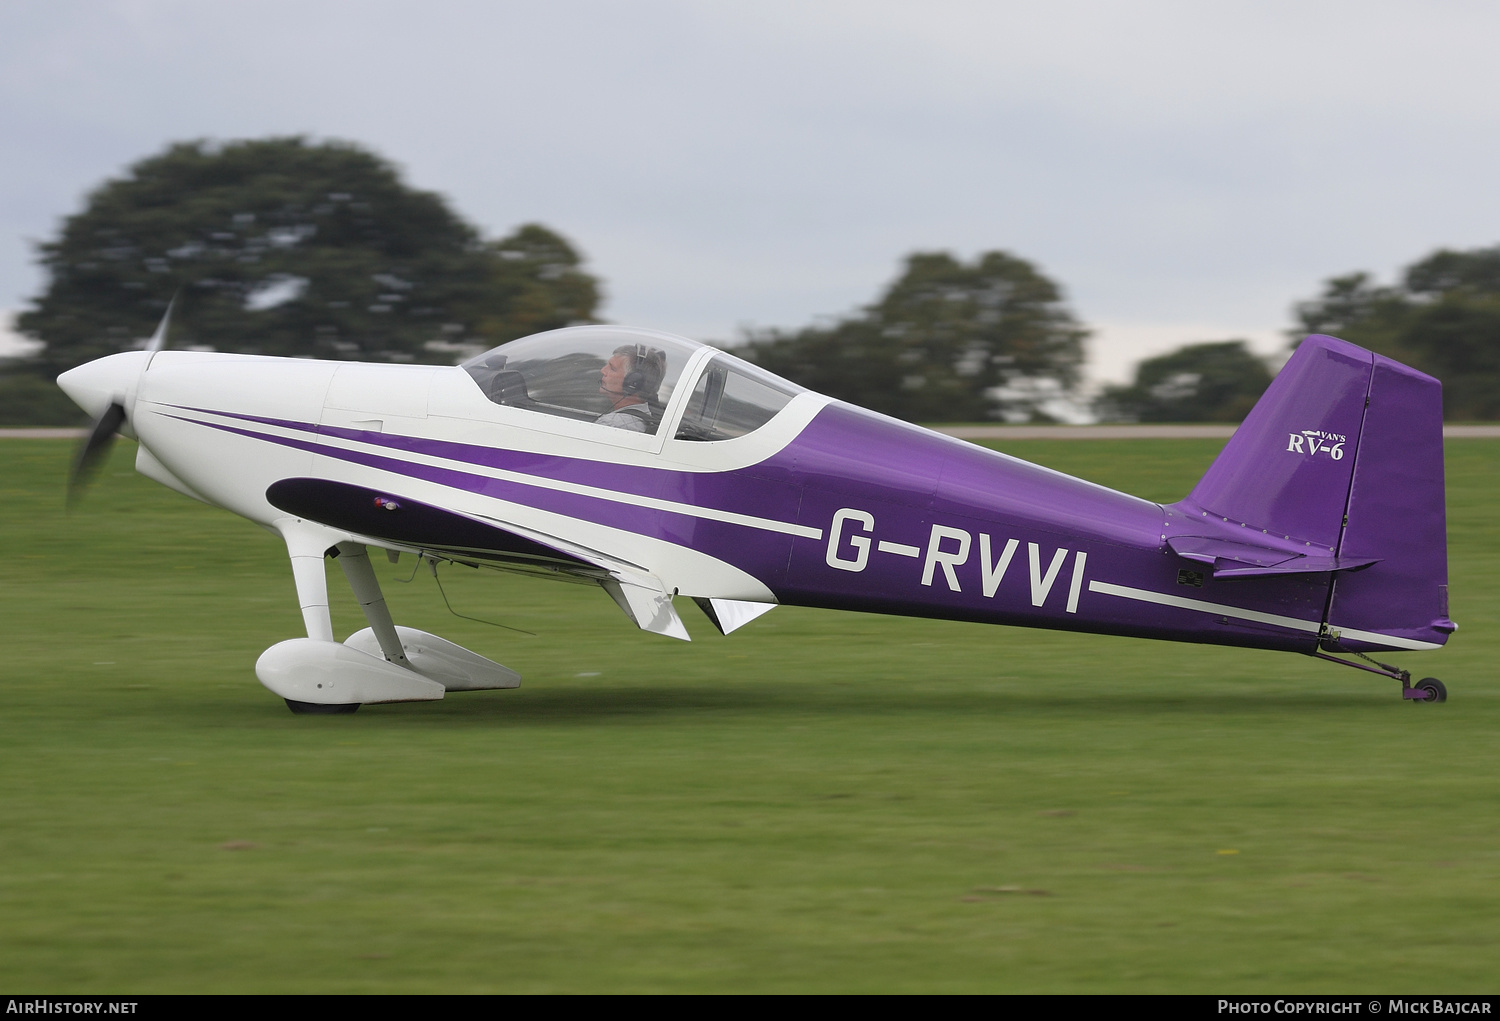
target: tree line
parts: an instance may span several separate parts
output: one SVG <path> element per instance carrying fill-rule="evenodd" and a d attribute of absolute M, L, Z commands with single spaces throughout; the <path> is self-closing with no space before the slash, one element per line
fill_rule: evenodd
<path fill-rule="evenodd" d="M 102 184 L 37 253 L 48 283 L 16 323 L 20 333 L 42 343 L 38 353 L 0 366 L 0 422 L 13 425 L 76 421 L 79 415 L 51 381 L 59 372 L 93 358 L 139 345 L 174 299 L 173 346 L 355 360 L 443 362 L 529 334 L 597 319 L 603 288 L 569 240 L 541 224 L 526 224 L 503 238 L 486 238 L 437 195 L 407 186 L 393 165 L 358 145 L 292 137 L 220 143 L 177 143 Z M 811 389 L 910 421 L 1043 421 L 1059 399 L 1077 399 L 1087 330 L 1066 304 L 1061 287 L 1031 262 L 1005 251 L 988 251 L 967 262 L 942 251 L 907 255 L 900 275 L 871 304 L 842 317 L 794 330 L 747 330 L 735 352 Z M 1443 379 L 1448 419 L 1500 419 L 1500 246 L 1464 252 L 1441 250 L 1409 266 L 1397 284 L 1381 285 L 1363 271 L 1332 278 L 1316 298 L 1296 304 L 1292 346 L 1308 333 L 1332 333 Z M 1199 342 L 1138 364 L 1132 384 L 1105 388 L 1092 402 L 1096 415 L 1111 421 L 1239 421 L 1271 381 L 1270 369 L 1240 339 Z"/>
<path fill-rule="evenodd" d="M 65 220 L 57 237 L 40 245 L 36 254 L 48 278 L 45 288 L 16 322 L 19 333 L 44 345 L 34 356 L 13 362 L 0 376 L 0 422 L 72 421 L 78 413 L 50 380 L 75 364 L 138 345 L 173 301 L 173 347 L 352 360 L 442 362 L 528 334 L 593 320 L 602 297 L 598 280 L 582 269 L 582 257 L 564 237 L 538 224 L 524 225 L 505 237 L 487 240 L 438 195 L 409 187 L 390 163 L 356 145 L 291 137 L 215 144 L 200 141 L 175 144 L 91 192 L 83 210 Z"/>

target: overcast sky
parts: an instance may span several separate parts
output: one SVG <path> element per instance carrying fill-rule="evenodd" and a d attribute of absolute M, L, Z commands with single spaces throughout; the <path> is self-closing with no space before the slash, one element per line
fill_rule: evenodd
<path fill-rule="evenodd" d="M 1363 267 L 1386 276 L 1439 246 L 1467 248 L 1500 243 L 1500 5 L 1491 3 L 1265 2 L 1008 3 L 616 0 L 609 2 L 222 0 L 7 0 L 0 10 L 0 307 L 19 310 L 42 286 L 29 241 L 51 236 L 94 186 L 174 140 L 301 134 L 359 141 L 400 165 L 413 185 L 445 193 L 459 212 L 493 236 L 538 220 L 574 239 L 607 287 L 606 318 L 724 341 L 745 325 L 794 327 L 871 302 L 911 250 L 1006 250 L 1031 260 L 1064 286 L 1073 309 L 1093 330 L 1094 377 L 1122 378 L 1135 359 L 1193 340 L 1248 336 L 1265 352 L 1281 343 L 1292 301 L 1314 295 L 1325 277 Z"/>

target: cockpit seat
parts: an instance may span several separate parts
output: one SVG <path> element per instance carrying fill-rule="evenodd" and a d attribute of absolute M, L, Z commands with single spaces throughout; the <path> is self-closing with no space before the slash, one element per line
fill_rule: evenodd
<path fill-rule="evenodd" d="M 495 373 L 487 388 L 487 396 L 496 403 L 511 406 L 534 406 L 536 402 L 530 397 L 524 376 L 519 371 L 509 370 L 502 370 Z"/>

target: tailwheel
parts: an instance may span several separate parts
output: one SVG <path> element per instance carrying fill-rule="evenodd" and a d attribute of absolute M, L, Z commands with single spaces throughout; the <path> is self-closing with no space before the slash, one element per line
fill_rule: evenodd
<path fill-rule="evenodd" d="M 1446 686 L 1439 680 L 1435 678 L 1425 678 L 1417 683 L 1414 687 L 1419 691 L 1426 692 L 1426 697 L 1420 701 L 1428 703 L 1437 702 L 1445 702 L 1447 698 Z"/>
<path fill-rule="evenodd" d="M 1355 655 L 1371 664 L 1370 666 L 1331 656 L 1319 651 L 1307 653 L 1316 658 L 1384 676 L 1401 682 L 1401 699 L 1414 702 L 1446 702 L 1447 692 L 1445 684 L 1436 678 L 1424 678 L 1413 686 L 1410 682 L 1411 672 L 1395 666 L 1378 662 L 1357 651 Z"/>
<path fill-rule="evenodd" d="M 329 704 L 313 703 L 283 699 L 291 712 L 300 715 L 323 715 L 352 714 L 360 708 L 361 703 L 335 704 Z"/>

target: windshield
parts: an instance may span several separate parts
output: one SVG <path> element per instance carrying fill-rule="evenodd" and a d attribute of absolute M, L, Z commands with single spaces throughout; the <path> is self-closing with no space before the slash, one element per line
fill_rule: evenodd
<path fill-rule="evenodd" d="M 640 433 L 656 433 L 661 423 L 662 414 L 691 355 L 704 345 L 681 337 L 652 330 L 610 326 L 579 326 L 548 332 L 506 343 L 461 364 L 492 402 Z"/>
<path fill-rule="evenodd" d="M 696 441 L 713 441 L 731 439 L 750 433 L 766 424 L 800 392 L 801 388 L 738 358 L 722 353 L 716 355 L 699 376 L 676 434 L 676 439 Z"/>

